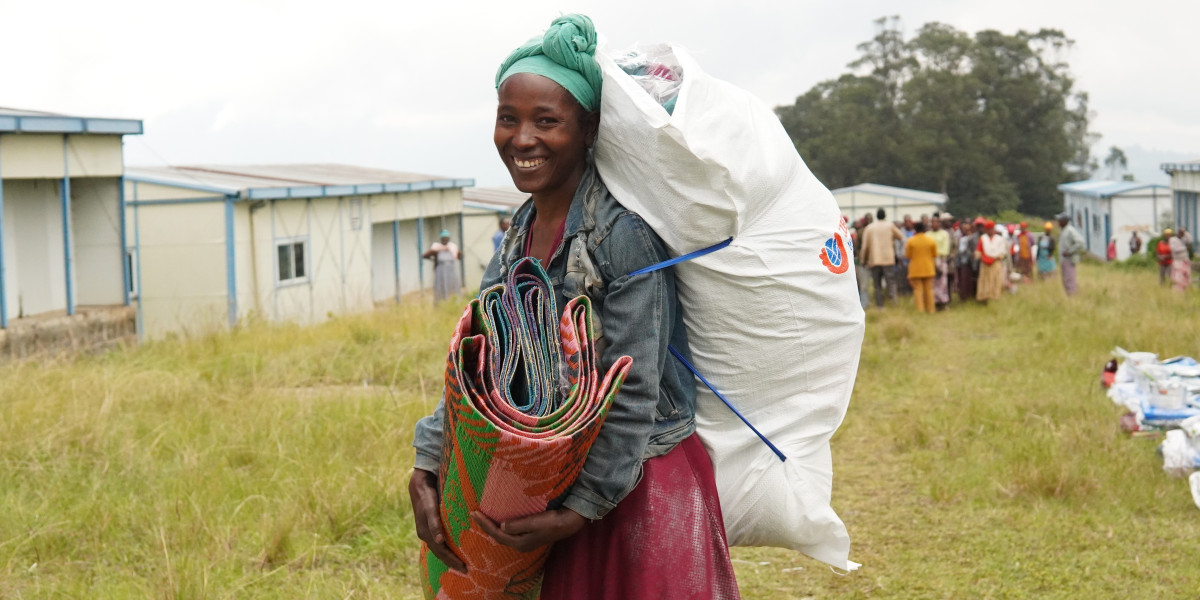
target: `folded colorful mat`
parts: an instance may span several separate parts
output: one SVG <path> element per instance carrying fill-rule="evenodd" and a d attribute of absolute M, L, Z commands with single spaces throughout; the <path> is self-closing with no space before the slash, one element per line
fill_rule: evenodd
<path fill-rule="evenodd" d="M 516 264 L 505 282 L 484 290 L 468 304 L 451 337 L 445 377 L 445 410 L 443 451 L 439 474 L 441 516 L 451 550 L 468 566 L 467 575 L 448 569 L 423 543 L 421 553 L 426 598 L 534 598 L 549 547 L 526 553 L 501 545 L 475 526 L 468 515 L 478 509 L 497 523 L 557 508 L 578 476 L 588 452 L 633 361 L 627 355 L 617 359 L 601 380 L 593 340 L 592 308 L 586 295 L 568 301 L 560 318 L 548 276 L 537 261 L 526 258 Z"/>

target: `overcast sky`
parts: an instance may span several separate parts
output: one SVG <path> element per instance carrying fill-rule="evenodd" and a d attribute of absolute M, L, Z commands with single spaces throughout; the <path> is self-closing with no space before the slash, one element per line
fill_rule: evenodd
<path fill-rule="evenodd" d="M 1068 58 L 1079 89 L 1089 92 L 1095 113 L 1092 129 L 1104 136 L 1093 151 L 1102 159 L 1111 144 L 1125 148 L 1140 179 L 1164 178 L 1156 162 L 1200 158 L 1200 78 L 1195 73 L 1200 0 L 1143 0 L 1136 3 L 1041 0 L 874 0 L 855 2 L 824 0 L 558 1 L 337 1 L 209 0 L 205 2 L 0 0 L 0 54 L 4 59 L 0 106 L 74 114 L 143 119 L 146 134 L 126 138 L 126 160 L 129 165 L 337 162 L 456 177 L 474 177 L 481 186 L 510 183 L 491 143 L 495 69 L 508 52 L 542 30 L 561 12 L 587 13 L 614 49 L 639 42 L 673 41 L 688 48 L 708 72 L 749 90 L 771 105 L 789 103 L 820 81 L 837 77 L 857 55 L 856 46 L 875 34 L 874 18 L 899 14 L 908 33 L 929 21 L 942 21 L 965 31 L 1058 28 L 1077 42 Z"/>

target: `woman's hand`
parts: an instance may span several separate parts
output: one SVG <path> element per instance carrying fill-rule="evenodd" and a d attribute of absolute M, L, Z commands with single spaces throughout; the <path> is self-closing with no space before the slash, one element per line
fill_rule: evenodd
<path fill-rule="evenodd" d="M 569 509 L 555 509 L 498 524 L 480 511 L 471 512 L 471 519 L 486 533 L 498 542 L 522 552 L 529 552 L 571 536 L 580 530 L 588 522 L 583 516 Z"/>
<path fill-rule="evenodd" d="M 467 566 L 449 548 L 444 530 L 440 521 L 438 484 L 436 474 L 420 469 L 414 469 L 408 486 L 414 517 L 417 535 L 441 561 L 451 569 L 463 573 L 467 573 Z"/>

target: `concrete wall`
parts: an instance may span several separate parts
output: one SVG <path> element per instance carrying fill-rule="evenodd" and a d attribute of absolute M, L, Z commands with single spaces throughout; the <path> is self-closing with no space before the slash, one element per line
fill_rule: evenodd
<path fill-rule="evenodd" d="M 488 210 L 473 208 L 464 208 L 463 217 L 464 240 L 463 245 L 463 255 L 466 271 L 465 287 L 469 290 L 477 290 L 484 271 L 494 253 L 492 237 L 498 230 L 498 218 L 503 214 Z"/>
<path fill-rule="evenodd" d="M 63 139 L 63 134 L 7 134 L 0 137 L 0 156 L 4 162 L 1 170 L 5 179 L 28 179 L 33 178 L 60 179 L 65 175 Z M 65 157 L 72 177 L 118 177 L 123 175 L 122 138 L 117 135 L 80 135 L 69 135 L 68 147 Z"/>
<path fill-rule="evenodd" d="M 10 180 L 6 178 L 4 183 L 6 287 L 9 318 L 13 319 L 66 309 L 66 289 L 60 181 L 40 179 Z"/>
<path fill-rule="evenodd" d="M 888 221 L 899 221 L 907 214 L 917 221 L 922 214 L 930 215 L 943 209 L 939 205 L 894 196 L 877 194 L 860 191 L 851 191 L 834 195 L 842 214 L 853 220 L 861 217 L 868 212 L 873 216 L 880 207 L 886 211 Z"/>
<path fill-rule="evenodd" d="M 143 335 L 149 338 L 162 337 L 170 333 L 197 335 L 222 327 L 228 322 L 227 313 L 224 202 L 195 204 L 145 205 L 131 207 L 130 232 L 130 245 L 137 244 L 139 296 Z"/>
<path fill-rule="evenodd" d="M 1171 176 L 1171 187 L 1173 191 L 1179 191 L 1200 192 L 1200 172 L 1177 172 Z"/>
<path fill-rule="evenodd" d="M 1146 240 L 1160 231 L 1159 223 L 1163 211 L 1170 210 L 1170 200 L 1166 190 L 1140 190 L 1108 198 L 1098 198 L 1066 192 L 1064 200 L 1065 211 L 1072 215 L 1072 221 L 1084 238 L 1088 252 L 1102 259 L 1107 258 L 1107 245 L 1110 238 L 1116 238 L 1117 260 L 1123 260 L 1129 257 L 1128 243 L 1133 232 L 1137 231 L 1142 239 L 1144 252 Z M 1108 217 L 1108 230 L 1106 231 L 1106 217 Z"/>

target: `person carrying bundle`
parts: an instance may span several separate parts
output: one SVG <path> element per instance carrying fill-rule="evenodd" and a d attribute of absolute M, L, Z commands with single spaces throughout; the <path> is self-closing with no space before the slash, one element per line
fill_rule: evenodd
<path fill-rule="evenodd" d="M 500 544 L 525 552 L 554 544 L 544 568 L 540 598 L 738 598 L 710 459 L 695 434 L 695 387 L 692 374 L 668 354 L 668 344 L 689 359 L 688 341 L 671 268 L 635 275 L 629 274 L 670 258 L 660 238 L 637 213 L 627 210 L 609 193 L 592 160 L 591 148 L 597 137 L 602 76 L 595 61 L 596 35 L 590 18 L 568 14 L 555 20 L 546 34 L 515 50 L 502 64 L 496 77 L 498 104 L 493 141 L 517 188 L 531 196 L 513 216 L 512 229 L 487 267 L 480 289 L 502 282 L 524 257 L 537 258 L 547 273 L 559 308 L 575 296 L 588 295 L 594 307 L 602 346 L 599 368 L 606 371 L 617 356 L 630 355 L 633 365 L 585 459 L 580 477 L 550 509 L 499 523 L 480 511 L 471 515 L 471 524 Z M 418 422 L 414 442 L 418 454 L 409 484 L 417 534 L 436 557 L 457 572 L 488 569 L 486 564 L 466 564 L 448 545 L 449 524 L 440 522 L 437 473 L 442 459 L 444 399 L 433 414 Z"/>

